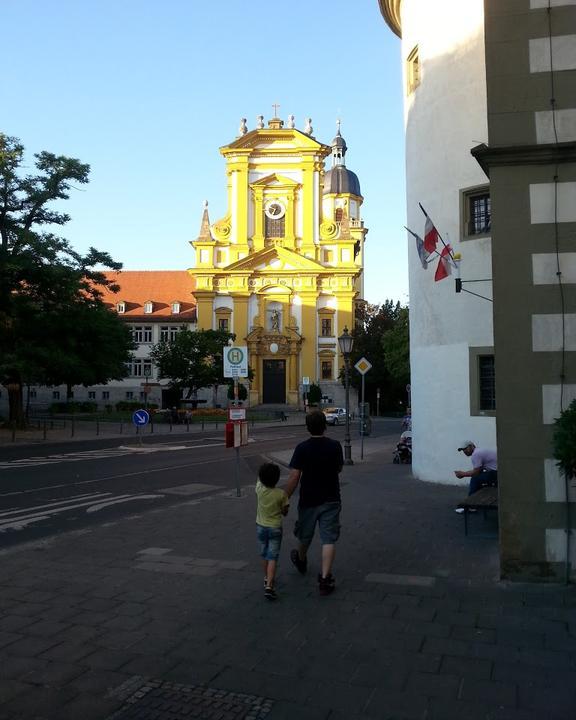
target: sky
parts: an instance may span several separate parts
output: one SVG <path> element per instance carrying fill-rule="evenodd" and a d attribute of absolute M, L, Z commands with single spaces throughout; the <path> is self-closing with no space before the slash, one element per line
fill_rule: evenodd
<path fill-rule="evenodd" d="M 193 252 L 189 242 L 198 237 L 203 201 L 208 200 L 211 223 L 226 214 L 225 162 L 218 149 L 235 139 L 241 117 L 252 130 L 260 113 L 266 121 L 274 115 L 273 103 L 279 103 L 278 115 L 285 120 L 292 113 L 300 130 L 310 116 L 316 139 L 328 145 L 335 134 L 337 117 L 348 146 L 345 164 L 359 176 L 364 202 L 362 211 L 367 233 L 364 298 L 377 305 L 388 299 L 408 303 L 407 255 L 405 230 L 404 140 L 399 39 L 389 30 L 380 13 L 377 0 L 293 0 L 283 3 L 266 0 L 45 0 L 2 0 L 2 47 L 4 60 L 0 132 L 19 138 L 26 148 L 26 172 L 33 172 L 33 154 L 44 150 L 73 157 L 91 165 L 90 183 L 73 190 L 65 208 L 72 220 L 60 231 L 80 253 L 91 246 L 107 251 L 128 270 L 183 270 L 193 266 Z"/>

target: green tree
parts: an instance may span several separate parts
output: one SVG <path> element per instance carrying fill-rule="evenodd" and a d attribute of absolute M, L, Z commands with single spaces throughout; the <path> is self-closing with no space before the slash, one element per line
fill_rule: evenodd
<path fill-rule="evenodd" d="M 566 410 L 562 411 L 560 417 L 555 420 L 552 443 L 555 458 L 559 468 L 569 481 L 576 476 L 576 400 L 573 400 Z"/>
<path fill-rule="evenodd" d="M 194 331 L 184 330 L 179 332 L 173 340 L 163 341 L 154 346 L 150 354 L 151 358 L 158 368 L 159 377 L 169 379 L 172 388 L 186 393 L 186 399 L 194 396 L 199 389 L 209 387 L 213 388 L 214 404 L 219 384 L 225 383 L 223 364 L 223 350 L 230 339 L 234 339 L 236 335 L 223 331 L 210 330 Z"/>
<path fill-rule="evenodd" d="M 397 384 L 404 386 L 410 382 L 410 361 L 409 338 L 409 311 L 408 307 L 400 307 L 397 314 L 397 318 L 392 328 L 386 331 L 382 337 L 382 346 L 384 353 L 384 364 L 389 373 L 392 380 Z"/>
<path fill-rule="evenodd" d="M 85 322 L 91 322 L 90 311 L 100 313 L 104 306 L 101 299 L 101 287 L 106 286 L 113 290 L 119 289 L 105 277 L 104 270 L 122 268 L 108 254 L 92 248 L 84 255 L 75 252 L 67 241 L 48 229 L 66 224 L 70 216 L 52 208 L 51 203 L 68 199 L 71 187 L 88 183 L 89 166 L 75 159 L 44 152 L 35 155 L 36 174 L 24 174 L 24 148 L 18 139 L 0 134 L 0 381 L 8 390 L 11 421 L 20 425 L 24 422 L 22 392 L 24 383 L 41 382 L 44 376 L 63 374 L 56 371 L 67 364 L 66 353 L 59 351 L 65 336 L 85 331 L 65 321 L 74 309 L 82 307 Z M 47 333 L 41 327 L 46 318 L 47 327 L 55 319 L 63 331 Z M 89 354 L 78 356 L 87 372 L 92 360 Z"/>
<path fill-rule="evenodd" d="M 380 409 L 398 410 L 406 395 L 404 385 L 393 377 L 385 361 L 382 345 L 382 340 L 386 333 L 394 329 L 400 318 L 402 308 L 399 303 L 392 300 L 387 300 L 381 305 L 377 305 L 366 303 L 358 308 L 356 314 L 356 323 L 353 334 L 354 338 L 354 345 L 350 360 L 350 380 L 351 386 L 359 390 L 361 386 L 361 376 L 354 368 L 355 363 L 364 356 L 373 366 L 365 376 L 365 401 L 370 403 L 371 408 L 375 409 L 377 400 L 377 393 L 380 389 Z M 344 383 L 344 371 L 342 367 L 339 376 Z"/>

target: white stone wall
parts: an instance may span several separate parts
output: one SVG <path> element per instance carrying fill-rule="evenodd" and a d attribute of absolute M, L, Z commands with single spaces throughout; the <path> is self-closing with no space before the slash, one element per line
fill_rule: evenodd
<path fill-rule="evenodd" d="M 490 238 L 461 241 L 460 190 L 486 184 L 488 180 L 470 153 L 470 149 L 482 142 L 487 143 L 486 94 L 482 0 L 435 0 L 404 0 L 402 7 L 402 56 L 404 61 L 417 45 L 420 62 L 420 84 L 405 100 L 407 208 L 407 227 L 423 236 L 424 217 L 418 205 L 422 203 L 441 234 L 462 257 L 461 274 L 463 279 L 492 278 Z M 425 270 L 420 266 L 414 239 L 408 236 L 411 328 L 411 372 L 414 445 L 413 473 L 422 480 L 462 484 L 453 474 L 454 468 L 469 468 L 469 460 L 457 452 L 458 443 L 467 438 L 474 440 L 477 445 L 495 447 L 495 421 L 493 417 L 471 416 L 469 368 L 469 346 L 489 347 L 493 346 L 492 303 L 464 293 L 456 295 L 454 277 L 434 282 L 435 261 Z M 464 287 L 491 297 L 491 283 Z M 406 67 L 403 84 L 406 89 Z"/>

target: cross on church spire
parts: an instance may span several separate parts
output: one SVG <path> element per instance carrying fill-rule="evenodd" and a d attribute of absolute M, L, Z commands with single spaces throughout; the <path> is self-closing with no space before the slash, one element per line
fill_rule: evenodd
<path fill-rule="evenodd" d="M 271 106 L 274 108 L 274 117 L 277 117 L 278 115 L 278 109 L 280 106 L 279 104 L 275 103 Z"/>

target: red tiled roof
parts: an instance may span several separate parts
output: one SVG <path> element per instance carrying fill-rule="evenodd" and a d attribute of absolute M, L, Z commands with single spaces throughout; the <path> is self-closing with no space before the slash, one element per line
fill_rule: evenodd
<path fill-rule="evenodd" d="M 163 317 L 192 321 L 196 319 L 196 302 L 193 294 L 195 287 L 195 278 L 185 271 L 123 271 L 105 273 L 107 278 L 121 287 L 118 293 L 113 293 L 107 290 L 103 290 L 103 301 L 114 310 L 119 302 L 125 302 L 125 312 L 121 315 L 131 317 L 142 317 L 148 319 Z M 144 314 L 144 304 L 149 301 L 153 301 L 153 312 Z M 180 303 L 180 313 L 172 315 L 172 305 L 175 301 Z"/>

